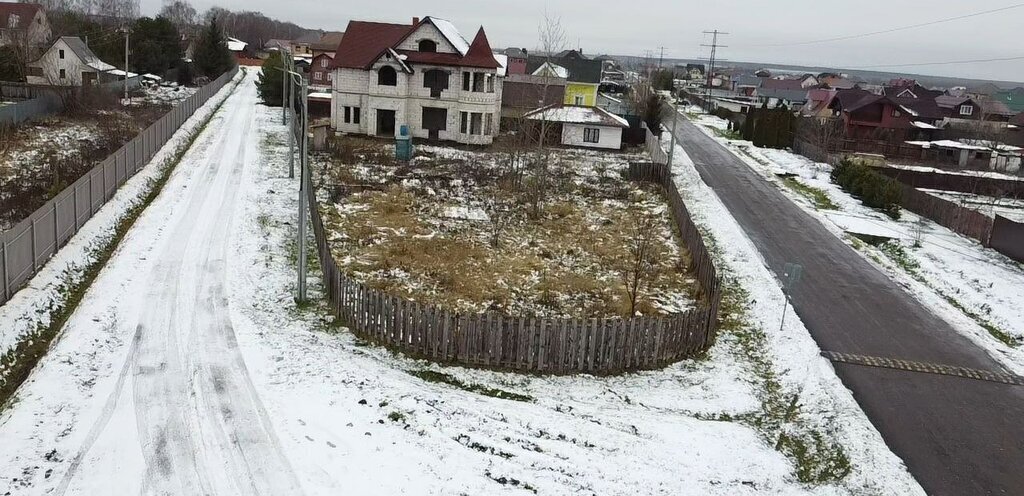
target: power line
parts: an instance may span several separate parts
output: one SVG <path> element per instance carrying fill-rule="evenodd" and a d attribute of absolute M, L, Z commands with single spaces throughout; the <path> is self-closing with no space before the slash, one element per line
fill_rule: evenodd
<path fill-rule="evenodd" d="M 1019 3 L 1008 6 L 979 12 L 971 13 L 932 21 L 897 27 L 865 33 L 799 42 L 758 45 L 762 47 L 778 47 L 808 45 L 848 40 L 885 34 L 924 27 L 1001 12 L 1024 7 L 1024 3 Z"/>
<path fill-rule="evenodd" d="M 1024 56 L 1009 57 L 984 59 L 978 59 L 940 62 L 915 63 L 893 64 L 887 64 L 863 66 L 858 66 L 846 67 L 849 69 L 863 69 L 880 68 L 903 67 L 912 67 L 962 64 L 1013 61 L 1024 60 Z"/>
<path fill-rule="evenodd" d="M 717 52 L 717 48 L 727 48 L 727 46 L 718 44 L 718 35 L 728 35 L 729 33 L 718 31 L 717 29 L 712 31 L 704 31 L 703 34 L 713 34 L 712 44 L 702 44 L 701 47 L 710 47 L 709 64 L 708 64 L 705 99 L 705 108 L 706 112 L 711 113 L 711 97 Z"/>

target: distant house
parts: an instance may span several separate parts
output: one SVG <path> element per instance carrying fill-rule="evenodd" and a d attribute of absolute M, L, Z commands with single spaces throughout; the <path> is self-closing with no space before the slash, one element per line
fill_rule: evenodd
<path fill-rule="evenodd" d="M 533 74 L 543 65 L 552 64 L 565 69 L 567 73 L 567 81 L 564 103 L 568 105 L 585 106 L 595 106 L 597 101 L 597 95 L 601 81 L 603 66 L 602 61 L 590 59 L 577 50 L 567 50 L 550 57 L 536 56 L 530 56 L 527 65 L 527 72 Z"/>
<path fill-rule="evenodd" d="M 512 74 L 504 79 L 501 107 L 501 118 L 517 118 L 532 110 L 542 107 L 564 103 L 567 82 L 566 78 L 544 77 L 521 74 Z"/>
<path fill-rule="evenodd" d="M 944 117 L 948 118 L 970 120 L 982 120 L 983 116 L 982 107 L 972 99 L 968 97 L 958 97 L 946 95 L 941 95 L 935 98 L 935 102 L 944 113 Z"/>
<path fill-rule="evenodd" d="M 271 39 L 266 42 L 263 47 L 264 50 L 270 52 L 288 51 L 290 49 L 291 43 L 289 40 L 279 39 Z"/>
<path fill-rule="evenodd" d="M 800 111 L 802 117 L 812 117 L 820 120 L 831 118 L 836 116 L 835 112 L 831 107 L 833 102 L 839 90 L 829 89 L 812 89 L 807 92 L 807 101 Z"/>
<path fill-rule="evenodd" d="M 26 44 L 30 46 L 38 46 L 45 45 L 51 37 L 51 28 L 42 5 L 30 3 L 0 2 L 0 46 L 5 46 L 13 44 Z"/>
<path fill-rule="evenodd" d="M 527 63 L 528 57 L 528 53 L 526 49 L 518 48 L 507 48 L 503 53 L 507 58 L 507 66 L 506 71 L 507 75 L 526 74 Z"/>
<path fill-rule="evenodd" d="M 312 45 L 320 41 L 322 33 L 318 31 L 311 31 L 313 32 L 308 32 L 290 42 L 291 49 L 291 53 L 296 56 L 302 56 L 313 57 Z"/>
<path fill-rule="evenodd" d="M 333 74 L 331 66 L 333 62 L 333 56 L 327 53 L 322 53 L 313 57 L 310 66 L 309 71 L 307 75 L 311 88 L 319 90 L 320 89 L 329 91 L 332 85 Z"/>
<path fill-rule="evenodd" d="M 856 88 L 857 83 L 841 75 L 839 75 L 824 73 L 818 77 L 819 84 L 826 88 L 837 89 L 842 89 L 846 90 Z"/>
<path fill-rule="evenodd" d="M 908 139 L 908 131 L 915 129 L 911 113 L 904 107 L 885 95 L 877 95 L 860 89 L 838 90 L 829 107 L 835 115 L 842 119 L 847 138 L 857 139 L 901 141 Z"/>
<path fill-rule="evenodd" d="M 405 24 L 351 21 L 338 47 L 331 67 L 333 72 L 331 122 L 336 131 L 393 137 L 406 125 L 411 137 L 483 145 L 490 144 L 498 130 L 498 114 L 501 106 L 503 78 L 499 77 L 499 65 L 492 52 L 484 30 L 480 28 L 472 42 L 467 42 L 451 22 L 439 18 L 428 17 Z"/>
<path fill-rule="evenodd" d="M 561 144 L 569 146 L 615 150 L 621 149 L 623 130 L 630 127 L 626 120 L 598 107 L 587 107 L 558 104 L 534 110 L 524 115 L 526 119 L 533 121 L 546 121 L 561 126 Z"/>
<path fill-rule="evenodd" d="M 65 36 L 57 39 L 43 54 L 39 59 L 28 64 L 26 78 L 28 84 L 41 85 L 72 86 L 90 85 L 103 82 L 114 78 L 108 72 L 117 68 L 100 60 L 86 45 L 81 38 Z"/>
<path fill-rule="evenodd" d="M 693 64 L 689 63 L 685 65 L 685 78 L 693 80 L 703 80 L 705 73 L 705 66 L 702 64 Z"/>
<path fill-rule="evenodd" d="M 1011 90 L 1000 91 L 994 92 L 993 98 L 999 100 L 1014 113 L 1019 113 L 1024 112 L 1024 87 L 1018 87 Z"/>
<path fill-rule="evenodd" d="M 323 33 L 318 41 L 314 42 L 310 46 L 311 55 L 315 58 L 319 55 L 323 54 L 327 54 L 333 59 L 337 48 L 341 41 L 344 35 L 344 32 L 333 31 Z"/>
<path fill-rule="evenodd" d="M 225 41 L 229 51 L 231 51 L 236 60 L 241 60 L 249 57 L 250 53 L 248 49 L 248 43 L 236 38 L 228 37 Z"/>

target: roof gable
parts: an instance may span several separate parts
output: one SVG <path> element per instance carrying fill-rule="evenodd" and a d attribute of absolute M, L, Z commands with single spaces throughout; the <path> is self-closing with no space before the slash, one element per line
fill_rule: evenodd
<path fill-rule="evenodd" d="M 350 22 L 337 48 L 332 68 L 350 68 L 366 70 L 387 53 L 391 53 L 403 67 L 407 63 L 475 67 L 493 69 L 498 69 L 498 63 L 494 58 L 483 28 L 479 30 L 472 44 L 467 43 L 450 22 L 440 19 L 427 17 L 414 25 L 395 24 L 355 21 Z M 449 42 L 453 51 L 449 53 L 437 52 L 421 52 L 417 50 L 401 49 L 402 43 L 422 30 L 428 24 Z"/>
<path fill-rule="evenodd" d="M 42 8 L 39 4 L 30 3 L 8 2 L 0 2 L 0 28 L 8 29 L 12 28 L 19 29 L 23 29 L 30 25 L 31 21 Z M 9 23 L 12 15 L 17 17 L 17 26 L 10 26 Z"/>
<path fill-rule="evenodd" d="M 346 68 L 367 69 L 390 48 L 396 45 L 412 30 L 413 26 L 407 25 L 357 21 L 350 21 L 343 37 L 337 48 L 332 68 Z"/>

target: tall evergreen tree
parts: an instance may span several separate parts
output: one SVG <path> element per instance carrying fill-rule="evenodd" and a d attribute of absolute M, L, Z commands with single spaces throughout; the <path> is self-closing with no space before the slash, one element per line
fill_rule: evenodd
<path fill-rule="evenodd" d="M 181 58 L 182 52 L 178 30 L 169 19 L 162 17 L 153 18 L 143 17 L 135 21 L 131 31 L 132 53 L 130 59 L 132 66 L 137 72 L 164 75 L 167 70 L 175 66 Z"/>
<path fill-rule="evenodd" d="M 213 18 L 201 34 L 196 44 L 194 52 L 193 59 L 196 69 L 209 78 L 214 79 L 230 69 L 235 63 L 232 55 L 226 44 L 226 38 L 216 18 Z"/>
<path fill-rule="evenodd" d="M 256 83 L 259 95 L 264 104 L 272 106 L 281 106 L 284 96 L 282 87 L 284 74 L 281 69 L 284 67 L 283 60 L 280 52 L 273 52 L 263 63 L 261 72 Z"/>

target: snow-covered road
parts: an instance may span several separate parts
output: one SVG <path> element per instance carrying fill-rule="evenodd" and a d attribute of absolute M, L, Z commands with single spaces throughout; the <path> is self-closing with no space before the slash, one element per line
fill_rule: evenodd
<path fill-rule="evenodd" d="M 226 290 L 230 236 L 239 201 L 239 187 L 245 172 L 255 159 L 253 129 L 257 98 L 251 75 L 245 78 L 179 165 L 163 193 L 143 215 L 66 326 L 62 338 L 19 393 L 19 400 L 0 432 L 5 442 L 23 441 L 44 450 L 51 442 L 54 455 L 71 456 L 66 472 L 54 475 L 57 494 L 293 494 L 301 492 L 252 384 L 236 340 Z M 67 421 L 64 409 L 73 409 L 71 425 L 47 425 Z M 3 450 L 3 457 L 18 457 L 29 453 Z M 67 401 L 87 391 L 88 402 Z M 95 361 L 83 369 L 79 361 Z M 22 484 L 32 483 L 28 473 Z"/>

